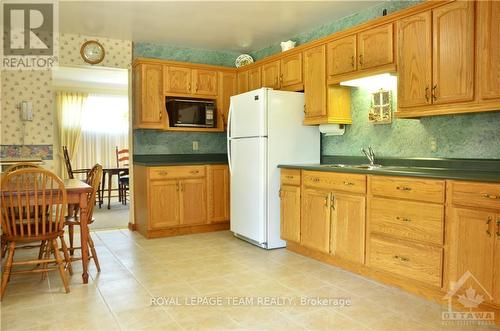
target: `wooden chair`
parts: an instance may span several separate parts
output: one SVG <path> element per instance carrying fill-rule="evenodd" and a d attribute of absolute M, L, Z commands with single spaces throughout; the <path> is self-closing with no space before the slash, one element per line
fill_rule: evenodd
<path fill-rule="evenodd" d="M 69 155 L 69 153 L 66 146 L 62 146 L 63 154 L 67 172 L 68 176 L 68 178 L 72 179 L 76 178 L 73 176 L 76 174 L 85 174 L 85 176 L 88 176 L 88 171 L 89 173 L 90 169 L 73 169 L 71 163 L 71 159 Z"/>
<path fill-rule="evenodd" d="M 118 186 L 119 200 L 122 204 L 126 205 L 127 199 L 127 193 L 129 189 L 129 171 L 128 169 L 125 171 L 121 171 L 118 175 Z M 116 145 L 115 150 L 116 156 L 117 168 L 129 167 L 129 149 L 121 149 L 120 151 Z"/>
<path fill-rule="evenodd" d="M 93 217 L 93 213 L 94 203 L 96 198 L 96 194 L 99 189 L 103 173 L 102 166 L 97 164 L 89 171 L 86 182 L 92 187 L 92 192 L 87 195 L 88 208 L 87 215 L 87 224 L 92 224 L 95 220 Z M 73 242 L 74 230 L 74 226 L 80 226 L 80 221 L 79 216 L 70 216 L 72 217 L 67 217 L 65 223 L 68 227 L 68 232 L 70 245 L 69 250 L 72 257 L 75 249 L 81 249 L 81 247 L 74 247 Z M 93 259 L 97 269 L 100 273 L 100 267 L 97 255 L 93 241 L 89 232 L 88 237 L 88 243 L 91 254 L 89 255 L 89 259 Z M 82 258 L 71 257 L 71 261 L 81 260 Z"/>
<path fill-rule="evenodd" d="M 25 162 L 21 162 L 10 166 L 10 167 L 6 168 L 2 175 L 3 176 L 7 174 L 20 169 L 29 168 L 41 168 L 41 167 L 33 163 Z M 0 236 L 1 248 L 1 258 L 4 258 L 7 251 L 7 241 L 6 236 L 7 235 L 3 234 Z M 42 249 L 42 246 L 39 247 Z"/>
<path fill-rule="evenodd" d="M 25 168 L 8 173 L 1 177 L 0 182 L 1 191 L 0 198 L 1 225 L 9 247 L 2 277 L 0 298 L 3 298 L 10 276 L 18 273 L 41 272 L 45 273 L 50 270 L 58 269 L 67 294 L 70 291 L 65 269 L 65 260 L 70 261 L 69 253 L 63 237 L 63 230 L 67 200 L 66 190 L 64 184 L 60 178 L 49 171 L 38 168 Z M 40 253 L 38 258 L 32 260 L 14 261 L 14 253 L 17 245 L 36 242 L 47 242 L 51 249 L 46 251 L 54 255 L 53 259 L 48 256 L 42 257 Z M 18 266 L 35 265 L 34 269 L 13 271 L 12 267 Z M 57 241 L 59 237 L 65 259 L 61 258 Z M 48 267 L 55 262 L 56 267 Z"/>

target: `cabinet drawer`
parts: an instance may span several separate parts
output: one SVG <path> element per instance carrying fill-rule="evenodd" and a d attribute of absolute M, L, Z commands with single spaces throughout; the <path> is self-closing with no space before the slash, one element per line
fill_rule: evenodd
<path fill-rule="evenodd" d="M 442 249 L 424 245 L 406 243 L 401 241 L 390 241 L 375 237 L 371 237 L 369 244 L 369 263 L 371 267 L 375 268 L 404 277 L 416 280 L 434 286 L 441 287 L 442 263 Z"/>
<path fill-rule="evenodd" d="M 448 183 L 451 185 L 451 200 L 453 204 L 466 206 L 490 208 L 500 210 L 500 184 L 486 183 L 463 182 L 459 181 L 452 181 Z"/>
<path fill-rule="evenodd" d="M 282 184 L 295 185 L 300 185 L 301 173 L 301 171 L 297 169 L 281 169 L 281 182 Z"/>
<path fill-rule="evenodd" d="M 377 176 L 372 176 L 370 180 L 371 190 L 372 195 L 391 197 L 422 201 L 438 203 L 444 203 L 445 191 L 445 182 L 441 180 L 418 179 L 399 177 Z"/>
<path fill-rule="evenodd" d="M 166 179 L 177 178 L 196 178 L 205 176 L 205 166 L 170 166 L 168 167 L 154 167 L 150 168 L 150 180 Z"/>
<path fill-rule="evenodd" d="M 444 206 L 440 205 L 417 202 L 401 201 L 395 201 L 390 199 L 376 198 L 370 199 L 369 220 L 369 224 L 370 232 L 373 232 L 395 236 L 404 239 L 408 239 L 426 242 L 436 244 L 442 244 L 444 235 Z"/>
<path fill-rule="evenodd" d="M 305 186 L 329 190 L 342 191 L 357 193 L 366 193 L 366 176 L 354 174 L 338 173 L 315 171 L 303 171 L 303 182 Z"/>

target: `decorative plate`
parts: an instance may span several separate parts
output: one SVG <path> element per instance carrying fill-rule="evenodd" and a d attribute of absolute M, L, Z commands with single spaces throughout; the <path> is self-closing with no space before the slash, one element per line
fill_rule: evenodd
<path fill-rule="evenodd" d="M 253 58 L 249 55 L 247 54 L 243 54 L 239 56 L 238 57 L 235 62 L 235 64 L 237 68 L 250 64 L 254 62 Z"/>

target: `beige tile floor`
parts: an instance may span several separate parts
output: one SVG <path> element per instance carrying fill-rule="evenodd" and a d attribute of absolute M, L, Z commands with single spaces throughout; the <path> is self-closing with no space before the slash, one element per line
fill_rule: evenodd
<path fill-rule="evenodd" d="M 97 246 L 102 269 L 100 274 L 92 266 L 90 284 L 83 285 L 78 271 L 71 279 L 71 294 L 64 294 L 58 274 L 53 271 L 44 282 L 37 276 L 13 277 L 1 306 L 1 330 L 260 330 L 475 330 L 479 327 L 442 326 L 441 319 L 442 306 L 342 270 L 284 250 L 265 251 L 234 238 L 229 232 L 212 233 L 148 240 L 128 230 L 94 231 L 93 236 Z M 351 306 L 334 306 L 300 305 L 300 298 L 318 298 L 350 298 Z M 198 305 L 184 298 L 220 299 L 223 305 Z M 264 305 L 266 299 L 293 299 L 296 305 Z M 227 300 L 235 300 L 237 304 L 240 299 L 254 300 L 254 305 L 228 304 Z M 179 305 L 166 304 L 166 298 L 178 298 Z M 79 264 L 75 263 L 74 269 L 81 270 Z M 159 303 L 152 306 L 152 299 Z M 21 252 L 17 255 L 34 253 Z M 494 327 L 481 327 L 488 330 Z"/>

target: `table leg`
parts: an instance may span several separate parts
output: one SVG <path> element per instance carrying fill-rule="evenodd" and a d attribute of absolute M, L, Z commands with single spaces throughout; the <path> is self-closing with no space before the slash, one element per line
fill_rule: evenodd
<path fill-rule="evenodd" d="M 83 283 L 86 284 L 88 283 L 88 265 L 89 259 L 88 242 L 89 230 L 87 222 L 87 193 L 80 194 L 80 200 L 79 204 L 80 208 L 80 226 L 81 246 L 82 262 L 83 274 L 82 272 Z"/>
<path fill-rule="evenodd" d="M 101 207 L 104 202 L 105 182 L 106 184 L 106 172 L 105 172 L 102 177 L 102 181 L 100 191 L 101 189 L 101 193 L 99 203 L 99 208 L 101 208 Z"/>
<path fill-rule="evenodd" d="M 112 178 L 113 174 L 114 173 L 110 172 L 108 174 L 108 203 L 107 208 L 110 209 L 110 204 L 112 188 Z"/>

